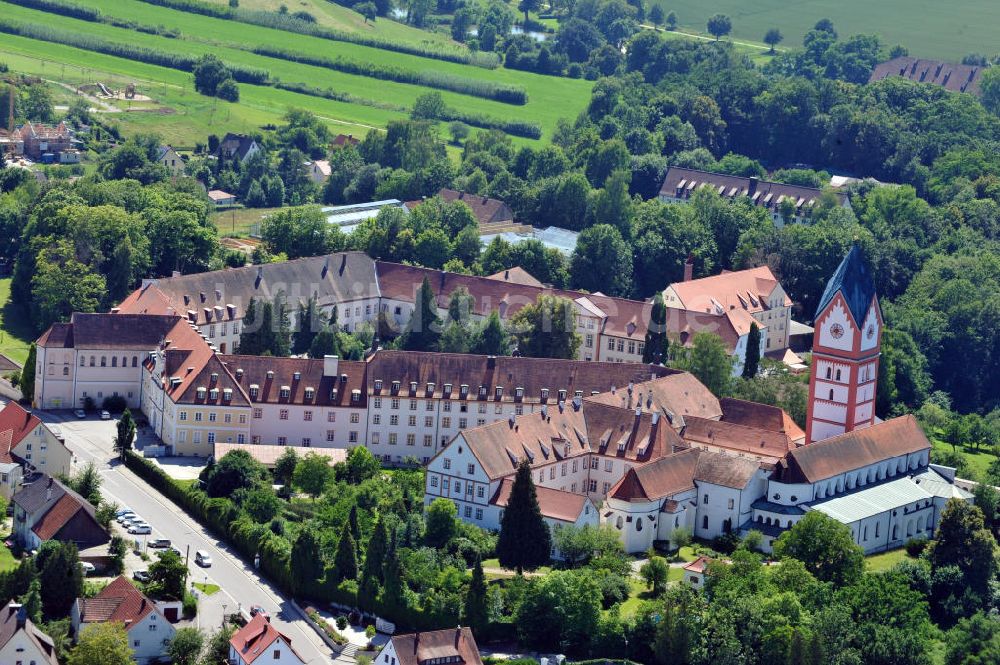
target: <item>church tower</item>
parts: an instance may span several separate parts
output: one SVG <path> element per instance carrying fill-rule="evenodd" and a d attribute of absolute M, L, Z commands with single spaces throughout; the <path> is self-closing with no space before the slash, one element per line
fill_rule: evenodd
<path fill-rule="evenodd" d="M 859 247 L 855 245 L 844 259 L 826 286 L 816 313 L 806 432 L 807 444 L 853 430 L 866 428 L 873 424 L 881 336 L 883 321 L 872 276 Z"/>

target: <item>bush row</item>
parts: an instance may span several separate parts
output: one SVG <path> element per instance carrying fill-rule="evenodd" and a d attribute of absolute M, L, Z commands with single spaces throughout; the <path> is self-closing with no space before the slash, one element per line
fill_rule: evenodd
<path fill-rule="evenodd" d="M 117 27 L 129 29 L 148 34 L 158 35 L 170 38 L 179 38 L 181 33 L 177 30 L 160 25 L 156 26 L 139 23 L 135 21 L 103 15 L 99 10 L 63 0 L 10 0 L 10 3 L 32 9 L 95 23 L 103 23 Z"/>
<path fill-rule="evenodd" d="M 486 114 L 461 111 L 447 106 L 437 119 L 445 121 L 459 121 L 472 126 L 487 129 L 497 129 L 509 134 L 538 140 L 542 135 L 541 127 L 536 123 L 528 121 L 493 117 Z"/>
<path fill-rule="evenodd" d="M 37 24 L 23 23 L 0 17 L 0 32 L 61 44 L 108 55 L 189 72 L 193 71 L 198 57 L 167 52 L 140 46 L 109 41 L 95 36 L 85 35 Z M 268 84 L 269 73 L 264 70 L 226 63 L 227 67 L 237 81 L 254 84 Z"/>
<path fill-rule="evenodd" d="M 192 13 L 317 37 L 333 41 L 346 42 L 396 52 L 434 59 L 472 65 L 491 69 L 499 66 L 499 58 L 495 53 L 475 52 L 464 50 L 446 50 L 397 42 L 372 36 L 327 28 L 289 14 L 230 7 L 201 0 L 139 0 L 146 3 Z"/>
<path fill-rule="evenodd" d="M 415 71 L 378 63 L 350 60 L 337 56 L 326 56 L 309 54 L 268 46 L 257 46 L 252 49 L 256 54 L 325 68 L 341 72 L 402 83 L 414 84 L 512 104 L 522 105 L 527 103 L 527 92 L 521 87 L 485 81 L 473 78 L 432 71 Z"/>
<path fill-rule="evenodd" d="M 277 81 L 273 84 L 276 88 L 311 96 L 392 111 L 405 112 L 409 109 L 404 107 L 358 96 L 329 88 L 322 89 L 302 83 Z"/>

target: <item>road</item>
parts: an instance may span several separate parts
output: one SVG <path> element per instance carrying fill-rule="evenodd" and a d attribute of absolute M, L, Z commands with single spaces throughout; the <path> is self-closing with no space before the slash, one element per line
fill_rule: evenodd
<path fill-rule="evenodd" d="M 268 612 L 275 627 L 291 639 L 293 647 L 309 665 L 328 665 L 333 662 L 333 653 L 276 588 L 256 574 L 252 566 L 245 563 L 221 541 L 215 538 L 168 499 L 164 497 L 113 458 L 111 444 L 114 434 L 114 421 L 75 420 L 70 413 L 65 416 L 36 412 L 44 421 L 59 424 L 78 466 L 91 461 L 97 464 L 103 479 L 102 492 L 107 498 L 130 508 L 153 526 L 153 534 L 144 538 L 169 538 L 174 546 L 184 552 L 189 548 L 191 580 L 195 582 L 210 582 L 220 586 L 222 590 L 200 601 L 199 608 L 199 625 L 211 631 L 221 623 L 223 612 L 230 613 L 240 607 L 260 606 Z M 194 563 L 194 552 L 202 549 L 212 556 L 213 565 L 205 570 Z"/>

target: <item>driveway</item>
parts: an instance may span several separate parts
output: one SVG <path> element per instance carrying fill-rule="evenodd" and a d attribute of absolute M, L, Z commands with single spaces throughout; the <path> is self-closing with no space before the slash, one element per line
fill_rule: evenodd
<path fill-rule="evenodd" d="M 175 505 L 118 462 L 112 450 L 112 443 L 115 433 L 114 421 L 102 421 L 92 418 L 77 420 L 69 413 L 35 413 L 46 422 L 59 424 L 78 466 L 93 461 L 97 465 L 103 480 L 102 494 L 120 505 L 129 507 L 153 526 L 153 533 L 147 536 L 129 536 L 138 539 L 141 549 L 150 538 L 167 538 L 188 557 L 190 574 L 189 581 L 213 583 L 221 587 L 221 591 L 202 599 L 199 605 L 197 624 L 209 630 L 222 624 L 223 615 L 258 604 L 269 613 L 276 628 L 290 638 L 294 647 L 309 665 L 328 665 L 333 662 L 332 653 L 310 626 L 295 610 L 279 590 L 257 575 L 252 565 L 244 562 L 227 545 L 210 534 Z M 213 562 L 210 568 L 199 568 L 193 561 L 197 550 L 203 550 L 211 556 Z M 131 556 L 128 563 L 136 564 Z"/>

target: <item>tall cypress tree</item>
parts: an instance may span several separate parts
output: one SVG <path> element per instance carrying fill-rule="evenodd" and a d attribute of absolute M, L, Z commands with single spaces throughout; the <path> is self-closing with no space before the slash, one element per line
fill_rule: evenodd
<path fill-rule="evenodd" d="M 319 543 L 313 530 L 305 527 L 299 534 L 292 547 L 290 563 L 291 576 L 294 590 L 298 593 L 313 587 L 323 575 L 323 569 Z"/>
<path fill-rule="evenodd" d="M 759 369 L 761 333 L 757 324 L 752 322 L 749 330 L 747 339 L 746 358 L 744 365 L 742 374 L 743 378 L 748 379 L 755 377 Z"/>
<path fill-rule="evenodd" d="M 283 357 L 288 357 L 291 353 L 291 325 L 283 292 L 279 292 L 275 298 L 273 306 L 273 319 L 275 324 L 272 328 L 270 351 L 272 356 Z"/>
<path fill-rule="evenodd" d="M 395 543 L 390 541 L 386 555 L 383 570 L 384 583 L 381 606 L 386 613 L 400 612 L 405 609 L 405 602 L 404 583 L 402 577 L 401 564 Z"/>
<path fill-rule="evenodd" d="M 357 553 L 357 548 L 360 547 L 361 539 L 361 535 L 356 504 L 353 504 L 349 515 L 348 522 L 350 529 L 351 535 L 354 540 Z"/>
<path fill-rule="evenodd" d="M 661 293 L 657 293 L 652 306 L 650 324 L 646 332 L 643 354 L 643 362 L 649 364 L 664 364 L 668 361 L 669 342 L 666 332 L 667 309 Z"/>
<path fill-rule="evenodd" d="M 36 360 L 37 354 L 36 343 L 31 343 L 27 358 L 20 373 L 19 383 L 18 387 L 24 398 L 30 402 L 33 402 L 35 389 L 36 375 Z"/>
<path fill-rule="evenodd" d="M 413 312 L 402 337 L 402 348 L 406 350 L 423 351 L 429 351 L 436 350 L 441 332 L 441 322 L 437 314 L 436 298 L 428 279 L 425 277 L 417 294 Z"/>
<path fill-rule="evenodd" d="M 473 569 L 471 581 L 467 592 L 463 609 L 462 619 L 463 623 L 471 628 L 474 633 L 479 633 L 486 628 L 489 620 L 487 606 L 487 587 L 481 561 L 477 556 Z"/>
<path fill-rule="evenodd" d="M 378 518 L 366 550 L 359 591 L 359 599 L 365 608 L 372 608 L 382 586 L 384 575 L 384 561 L 388 545 L 388 537 L 385 525 L 382 519 Z"/>
<path fill-rule="evenodd" d="M 304 303 L 300 302 L 297 317 L 297 327 L 293 334 L 292 347 L 293 353 L 298 354 L 306 353 L 310 349 L 314 339 L 325 326 L 322 313 L 318 306 L 315 295 L 313 295 Z"/>
<path fill-rule="evenodd" d="M 549 562 L 551 549 L 551 534 L 543 519 L 538 502 L 529 464 L 527 459 L 523 459 L 518 468 L 507 505 L 504 511 L 496 551 L 500 563 L 504 568 L 515 569 L 520 574 L 525 569 L 532 570 Z"/>
<path fill-rule="evenodd" d="M 263 313 L 258 311 L 259 305 L 257 299 L 251 297 L 244 314 L 241 334 L 237 348 L 235 353 L 246 355 L 260 355 L 262 351 L 260 347 L 260 323 L 259 319 Z"/>
<path fill-rule="evenodd" d="M 350 580 L 357 579 L 358 573 L 358 564 L 357 559 L 356 544 L 351 532 L 351 527 L 349 521 L 344 525 L 335 557 L 333 566 L 338 580 Z"/>

